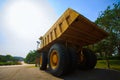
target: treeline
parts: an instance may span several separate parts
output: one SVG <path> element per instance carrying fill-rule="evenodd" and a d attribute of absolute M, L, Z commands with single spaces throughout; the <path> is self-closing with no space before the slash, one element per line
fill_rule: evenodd
<path fill-rule="evenodd" d="M 39 57 L 39 53 L 35 50 L 33 50 L 29 51 L 29 52 L 24 60 L 26 63 L 33 64 L 36 62 L 36 58 Z"/>
<path fill-rule="evenodd" d="M 18 62 L 23 60 L 23 58 L 21 57 L 14 57 L 10 55 L 0 55 L 0 65 L 14 65 L 21 64 Z"/>

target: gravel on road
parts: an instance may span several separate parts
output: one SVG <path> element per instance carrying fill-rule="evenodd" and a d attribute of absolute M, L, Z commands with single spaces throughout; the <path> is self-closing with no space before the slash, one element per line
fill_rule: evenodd
<path fill-rule="evenodd" d="M 40 71 L 38 67 L 34 67 L 34 65 L 23 65 L 25 66 L 21 65 L 22 66 L 18 65 L 19 66 L 15 65 L 17 66 L 4 66 L 0 67 L 0 80 L 63 80 L 58 78 L 54 76 L 53 76 L 50 74 L 44 71 Z"/>
<path fill-rule="evenodd" d="M 34 67 L 34 65 L 30 65 L 26 64 L 25 65 L 21 65 L 7 66 L 0 66 L 0 80 L 120 80 L 120 71 L 111 70 L 105 69 L 97 69 L 84 71 L 83 69 L 83 71 L 79 70 L 76 70 L 76 71 L 65 76 L 60 78 L 54 76 L 49 73 L 47 72 L 49 71 L 43 71 L 39 70 L 39 68 L 38 67 Z"/>

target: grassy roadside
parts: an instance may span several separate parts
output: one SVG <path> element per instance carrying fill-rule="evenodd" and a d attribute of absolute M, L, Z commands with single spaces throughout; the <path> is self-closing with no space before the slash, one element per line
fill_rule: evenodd
<path fill-rule="evenodd" d="M 110 69 L 119 70 L 120 72 L 120 60 L 109 60 L 110 64 Z M 96 66 L 96 68 L 100 68 L 107 69 L 107 65 L 105 60 L 98 60 Z"/>
<path fill-rule="evenodd" d="M 0 66 L 7 65 L 21 65 L 21 63 L 19 62 L 0 62 Z"/>

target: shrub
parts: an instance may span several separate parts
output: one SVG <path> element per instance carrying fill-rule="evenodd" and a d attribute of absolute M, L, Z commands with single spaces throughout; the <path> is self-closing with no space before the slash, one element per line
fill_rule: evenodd
<path fill-rule="evenodd" d="M 108 57 L 106 57 L 110 60 L 120 60 L 120 56 L 110 56 Z M 107 58 L 104 57 L 97 57 L 98 60 L 104 60 Z"/>

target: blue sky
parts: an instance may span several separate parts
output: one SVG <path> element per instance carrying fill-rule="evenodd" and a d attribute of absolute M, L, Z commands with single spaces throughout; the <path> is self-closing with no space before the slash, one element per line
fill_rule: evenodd
<path fill-rule="evenodd" d="M 89 19 L 93 21 L 95 21 L 98 16 L 98 14 L 102 11 L 104 11 L 107 7 L 108 5 L 112 5 L 113 3 L 117 3 L 119 1 L 120 1 L 120 0 L 93 0 L 94 1 L 90 0 L 68 0 L 70 1 L 64 0 L 58 0 L 60 1 L 56 0 L 48 0 L 51 5 L 54 9 L 57 15 L 60 16 L 68 7 L 72 8 L 80 13 Z"/>
<path fill-rule="evenodd" d="M 94 22 L 97 18 L 100 12 L 105 10 L 107 7 L 108 6 L 118 2 L 119 0 L 68 0 L 70 1 L 66 0 L 0 0 L 0 54 L 5 55 L 7 54 L 11 54 L 13 56 L 20 56 L 25 57 L 30 50 L 32 50 L 36 49 L 37 45 L 36 41 L 37 41 L 40 36 L 44 35 L 44 34 L 55 22 L 62 14 L 67 8 L 71 8 L 75 10 L 89 19 Z"/>
<path fill-rule="evenodd" d="M 6 1 L 7 0 L 0 0 L 0 10 L 4 4 Z"/>

